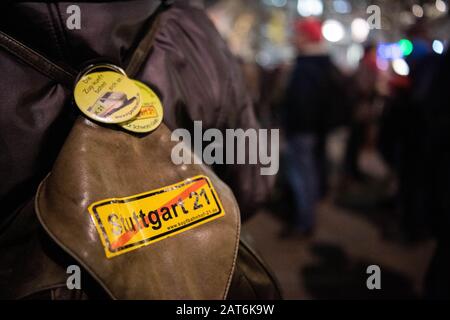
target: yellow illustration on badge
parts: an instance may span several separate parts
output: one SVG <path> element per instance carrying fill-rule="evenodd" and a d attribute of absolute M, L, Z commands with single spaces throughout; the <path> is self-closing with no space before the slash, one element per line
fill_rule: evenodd
<path fill-rule="evenodd" d="M 96 72 L 84 75 L 75 85 L 74 94 L 75 102 L 80 110 L 88 117 L 94 120 L 105 123 L 121 123 L 129 120 L 133 118 L 140 112 L 141 102 L 140 90 L 131 79 L 126 76 L 116 72 L 110 71 L 105 71 L 101 72 Z"/>
<path fill-rule="evenodd" d="M 99 234 L 107 259 L 117 256 L 186 231 L 223 216 L 225 213 L 217 193 L 208 177 L 204 176 L 196 176 L 175 184 L 129 197 L 107 199 L 93 203 L 89 206 L 88 210 Z"/>
<path fill-rule="evenodd" d="M 140 82 L 135 80 L 135 84 L 141 91 L 141 109 L 138 115 L 134 118 L 124 123 L 118 124 L 123 128 L 130 131 L 140 133 L 149 132 L 155 130 L 161 123 L 163 119 L 163 110 L 162 105 L 160 100 L 153 90 L 144 84 Z"/>

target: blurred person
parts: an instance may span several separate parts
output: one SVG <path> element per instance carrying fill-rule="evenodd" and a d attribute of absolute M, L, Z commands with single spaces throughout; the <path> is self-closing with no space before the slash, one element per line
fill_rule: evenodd
<path fill-rule="evenodd" d="M 287 181 L 293 195 L 295 206 L 295 214 L 293 226 L 286 229 L 281 235 L 296 233 L 303 235 L 307 235 L 313 232 L 315 224 L 315 212 L 318 202 L 326 192 L 326 168 L 325 145 L 327 135 L 331 128 L 340 123 L 343 117 L 347 99 L 343 86 L 345 82 L 342 75 L 332 62 L 324 46 L 321 30 L 321 22 L 313 18 L 309 18 L 295 22 L 295 37 L 294 41 L 298 54 L 292 74 L 286 90 L 283 108 L 282 124 L 286 132 L 287 148 L 285 157 Z"/>
<path fill-rule="evenodd" d="M 360 154 L 363 148 L 372 149 L 375 145 L 375 134 L 377 126 L 377 120 L 379 114 L 376 103 L 380 96 L 378 88 L 379 72 L 376 63 L 376 47 L 372 45 L 368 45 L 365 49 L 364 55 L 360 62 L 359 66 L 354 75 L 354 79 L 353 104 L 352 119 L 349 138 L 347 144 L 344 168 L 347 179 L 356 180 L 361 180 L 363 176 L 358 163 Z"/>
<path fill-rule="evenodd" d="M 428 207 L 428 197 L 425 192 L 429 166 L 435 166 L 429 160 L 429 152 L 430 142 L 427 136 L 427 120 L 429 109 L 429 97 L 432 82 L 439 69 L 439 57 L 432 53 L 426 30 L 423 25 L 419 24 L 410 28 L 407 33 L 414 44 L 414 48 L 410 56 L 405 59 L 409 65 L 410 71 L 408 76 L 393 75 L 390 81 L 391 93 L 382 116 L 379 140 L 379 146 L 385 160 L 396 174 L 398 181 L 398 193 L 396 197 L 397 217 L 399 221 L 402 240 L 409 242 L 419 241 L 429 237 L 431 230 L 431 220 Z"/>
<path fill-rule="evenodd" d="M 420 20 L 419 21 L 406 30 L 406 36 L 410 39 L 413 45 L 413 49 L 410 55 L 408 55 L 405 59 L 410 67 L 413 68 L 425 58 L 430 56 L 432 52 L 431 41 L 427 24 L 424 21 Z"/>
<path fill-rule="evenodd" d="M 437 245 L 425 278 L 425 298 L 434 299 L 450 299 L 450 237 L 448 233 L 450 226 L 450 171 L 449 167 L 450 159 L 450 111 L 449 107 L 450 65 L 450 54 L 448 50 L 444 55 L 433 54 L 426 32 L 423 28 L 413 27 L 409 34 L 413 38 L 414 50 L 407 60 L 411 70 L 410 76 L 403 82 L 395 81 L 394 94 L 383 115 L 381 138 L 381 146 L 384 156 L 397 172 L 399 183 L 398 205 L 400 217 L 407 241 L 418 241 L 431 236 L 436 237 Z"/>
<path fill-rule="evenodd" d="M 449 166 L 450 160 L 450 110 L 449 106 L 450 96 L 449 88 L 450 84 L 450 51 L 443 56 L 433 55 L 433 75 L 428 83 L 426 93 L 420 101 L 424 115 L 424 142 L 425 149 L 419 150 L 425 153 L 424 187 L 427 212 L 430 216 L 432 231 L 437 240 L 437 246 L 426 277 L 425 288 L 425 297 L 433 299 L 450 299 L 450 236 L 448 231 L 450 227 L 450 170 Z"/>

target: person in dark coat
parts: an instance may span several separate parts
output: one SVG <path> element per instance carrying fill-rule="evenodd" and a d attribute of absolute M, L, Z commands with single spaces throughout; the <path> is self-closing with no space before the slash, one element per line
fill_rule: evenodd
<path fill-rule="evenodd" d="M 320 198 L 326 193 L 326 168 L 325 145 L 327 135 L 331 128 L 340 123 L 344 113 L 338 110 L 347 103 L 342 86 L 344 82 L 343 77 L 332 62 L 324 47 L 321 31 L 321 23 L 312 17 L 297 22 L 295 26 L 295 43 L 298 53 L 294 68 L 285 95 L 283 115 L 283 126 L 286 131 L 287 144 L 286 159 L 286 167 L 287 179 L 295 200 L 294 230 L 300 233 L 309 233 L 313 230 L 315 223 L 315 209 Z"/>

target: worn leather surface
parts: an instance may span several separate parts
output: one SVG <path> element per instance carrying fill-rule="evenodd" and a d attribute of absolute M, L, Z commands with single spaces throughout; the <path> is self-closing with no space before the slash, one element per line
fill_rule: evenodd
<path fill-rule="evenodd" d="M 0 218 L 0 298 L 11 298 L 46 296 L 47 292 L 61 291 L 67 278 L 65 269 L 68 265 L 81 262 L 80 255 L 93 255 L 96 230 L 84 234 L 89 241 L 87 246 L 81 246 L 79 238 L 83 233 L 79 227 L 89 216 L 81 209 L 95 194 L 94 188 L 84 197 L 86 170 L 91 169 L 92 162 L 85 157 L 87 138 L 91 139 L 90 147 L 128 162 L 130 152 L 117 153 L 123 149 L 124 136 L 131 137 L 127 143 L 128 147 L 153 159 L 153 150 L 142 151 L 140 145 L 152 146 L 149 140 L 120 131 L 113 131 L 114 139 L 106 139 L 106 148 L 93 148 L 102 139 L 91 134 L 96 125 L 77 119 L 79 113 L 72 103 L 72 91 L 46 75 L 38 72 L 9 52 L 0 50 L 0 69 L 3 75 L 0 81 L 0 200 L 2 207 Z M 223 131 L 227 128 L 259 128 L 238 66 L 225 44 L 203 12 L 178 1 L 163 16 L 152 50 L 136 78 L 149 84 L 159 95 L 162 100 L 165 114 L 165 123 L 171 130 L 180 127 L 191 129 L 193 120 L 203 120 L 203 130 L 214 127 Z M 62 66 L 78 69 L 87 61 L 101 59 L 125 66 L 158 1 L 141 0 L 123 2 L 79 3 L 83 13 L 82 30 L 69 31 L 63 27 L 67 3 L 18 3 L 0 11 L 0 28 Z M 102 279 L 87 279 L 87 285 L 123 276 L 127 270 L 134 270 L 136 278 L 145 273 L 151 275 L 142 281 L 156 289 L 167 283 L 172 284 L 172 292 L 160 291 L 164 296 L 142 289 L 145 283 L 129 284 L 127 275 L 107 290 L 116 298 L 130 298 L 136 296 L 148 298 L 167 297 L 223 298 L 226 290 L 225 278 L 229 280 L 232 254 L 225 257 L 218 253 L 216 243 L 205 242 L 200 245 L 194 239 L 210 236 L 208 224 L 216 224 L 211 230 L 220 239 L 227 229 L 236 230 L 229 214 L 222 218 L 200 227 L 180 245 L 177 238 L 168 239 L 122 256 L 127 258 L 140 251 L 167 243 L 172 256 L 156 249 L 144 258 L 151 267 L 128 268 L 138 258 L 132 258 L 111 269 L 95 259 L 84 266 L 95 276 L 102 272 Z M 246 214 L 266 197 L 269 190 L 269 177 L 259 176 L 259 166 L 230 165 L 214 168 L 230 186 Z M 149 163 L 143 171 L 153 177 L 140 186 L 145 191 L 162 178 L 170 180 L 188 173 L 170 168 L 165 171 Z M 41 210 L 41 219 L 48 232 L 44 231 L 37 219 L 33 204 L 37 186 L 53 167 L 55 169 L 43 185 L 39 197 L 45 210 Z M 213 183 L 229 200 L 221 202 L 232 208 L 231 193 L 207 168 L 195 169 L 207 172 Z M 233 284 L 246 290 L 230 290 L 229 299 L 236 293 L 239 297 L 254 298 L 254 292 L 241 286 L 240 275 L 233 279 Z M 212 271 L 197 270 L 206 259 L 209 266 L 220 266 L 224 272 L 219 277 Z M 113 196 L 127 196 L 133 194 L 139 183 L 135 183 Z M 123 181 L 118 170 L 123 166 L 118 164 L 110 173 L 109 179 L 118 179 L 122 186 Z M 206 254 L 192 257 L 186 253 L 188 243 Z M 180 269 L 192 268 L 192 275 L 171 273 L 177 264 Z M 93 178 L 108 182 L 100 170 L 93 170 Z M 58 200 L 60 195 L 64 195 L 64 207 L 77 214 L 71 215 L 59 208 L 63 202 Z M 261 273 L 252 279 L 267 284 L 267 274 Z M 230 250 L 234 232 L 225 243 L 224 254 Z M 67 240 L 68 245 L 61 249 L 50 236 L 60 243 Z M 51 294 L 52 298 L 73 296 L 69 294 Z M 92 297 L 103 296 L 96 287 Z M 135 181 L 142 182 L 142 176 L 136 173 Z M 239 259 L 240 263 L 254 263 L 248 259 Z M 164 135 L 158 130 L 148 139 L 156 139 L 154 134 Z M 69 195 L 71 190 L 77 190 L 78 196 Z M 67 223 L 70 231 L 59 227 Z M 175 251 L 180 249 L 180 257 L 174 257 Z M 113 191 L 102 187 L 99 192 Z M 162 267 L 162 263 L 168 263 L 168 269 Z M 193 258 L 201 262 L 194 265 Z M 70 153 L 66 141 L 70 141 Z M 46 216 L 51 212 L 54 218 Z"/>
<path fill-rule="evenodd" d="M 118 129 L 99 126 L 81 117 L 75 124 L 56 161 L 52 172 L 40 186 L 36 199 L 36 210 L 43 227 L 57 243 L 83 265 L 113 298 L 124 299 L 225 299 L 231 280 L 239 242 L 239 209 L 231 190 L 204 166 L 175 166 L 170 157 L 174 143 L 170 141 L 170 132 L 163 124 L 153 133 L 142 136 L 134 136 Z M 107 260 L 96 229 L 87 210 L 91 203 L 109 198 L 130 196 L 176 183 L 200 174 L 208 175 L 224 206 L 225 216 L 174 236 Z"/>

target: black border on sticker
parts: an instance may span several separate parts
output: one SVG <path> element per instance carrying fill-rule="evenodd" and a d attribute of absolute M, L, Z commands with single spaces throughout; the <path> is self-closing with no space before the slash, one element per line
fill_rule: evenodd
<path fill-rule="evenodd" d="M 184 229 L 201 222 L 209 219 L 222 213 L 222 208 L 217 199 L 213 188 L 212 187 L 208 178 L 204 176 L 202 176 L 192 180 L 187 180 L 181 184 L 169 187 L 163 189 L 158 191 L 145 193 L 135 197 L 127 199 L 119 199 L 109 200 L 96 204 L 92 209 L 98 224 L 103 233 L 103 237 L 108 247 L 109 252 L 114 253 L 120 252 L 120 251 L 146 243 L 165 237 L 180 230 Z M 111 249 L 111 244 L 108 237 L 98 213 L 97 208 L 107 205 L 115 203 L 126 203 L 138 200 L 145 198 L 151 197 L 158 194 L 172 191 L 193 183 L 202 179 L 206 180 L 206 182 L 212 194 L 217 206 L 220 210 L 218 212 L 208 215 L 205 217 L 180 227 L 143 240 L 114 249 Z"/>

